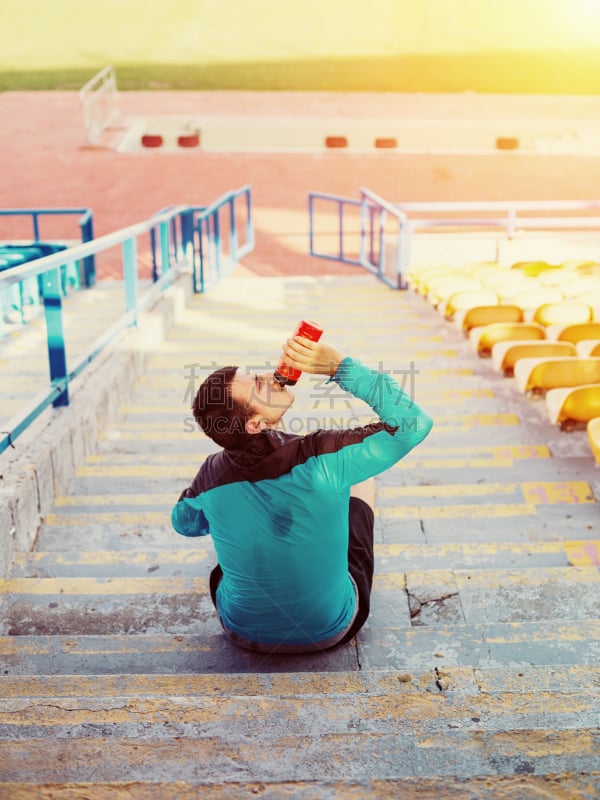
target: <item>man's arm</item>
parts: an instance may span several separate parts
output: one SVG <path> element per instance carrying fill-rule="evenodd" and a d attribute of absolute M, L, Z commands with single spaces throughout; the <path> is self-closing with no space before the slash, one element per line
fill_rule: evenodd
<path fill-rule="evenodd" d="M 358 360 L 343 356 L 338 350 L 322 342 L 315 343 L 301 337 L 295 337 L 284 344 L 284 352 L 291 365 L 308 373 L 328 375 L 339 384 L 341 388 L 368 404 L 381 422 L 341 432 L 337 437 L 336 459 L 336 472 L 341 485 L 348 486 L 384 471 L 403 457 L 427 436 L 433 424 L 432 420 L 414 400 L 413 369 L 410 374 L 411 382 L 411 392 L 407 394 L 390 373 L 382 369 L 374 370 L 367 367 Z"/>

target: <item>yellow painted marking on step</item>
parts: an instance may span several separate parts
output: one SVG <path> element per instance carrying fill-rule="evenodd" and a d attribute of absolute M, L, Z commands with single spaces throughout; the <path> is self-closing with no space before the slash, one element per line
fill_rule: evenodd
<path fill-rule="evenodd" d="M 386 486 L 378 489 L 378 497 L 428 497 L 432 498 L 439 497 L 457 497 L 503 495 L 514 494 L 519 484 L 453 484 L 417 486 Z"/>
<path fill-rule="evenodd" d="M 137 464 L 128 465 L 82 465 L 75 474 L 79 477 L 143 477 L 150 478 L 157 477 L 190 479 L 194 477 L 196 471 L 189 464 L 178 466 L 168 466 L 156 464 Z M 171 502 L 178 497 L 171 495 Z M 200 465 L 201 461 L 199 458 L 196 463 Z"/>
<path fill-rule="evenodd" d="M 125 551 L 84 551 L 68 554 L 52 551 L 36 551 L 32 553 L 20 553 L 15 556 L 14 563 L 21 566 L 28 563 L 37 564 L 50 561 L 54 565 L 112 565 L 117 564 L 138 565 L 155 565 L 192 564 L 201 563 L 213 554 L 210 545 L 208 549 L 180 550 L 164 550 L 149 552 L 133 550 Z M 212 541 L 209 537 L 208 542 Z"/>
<path fill-rule="evenodd" d="M 460 376 L 470 376 L 474 374 L 472 369 L 464 367 L 456 368 L 431 368 L 420 370 L 419 373 L 421 376 L 434 378 Z"/>
<path fill-rule="evenodd" d="M 199 465 L 208 457 L 208 453 L 203 454 L 195 452 L 165 452 L 163 453 L 152 453 L 152 459 L 153 463 L 157 461 L 162 463 L 177 462 L 185 463 L 187 468 L 188 462 Z M 124 462 L 132 462 L 132 465 L 139 465 L 140 455 L 136 453 L 112 453 L 110 454 L 98 454 L 87 456 L 85 461 L 89 465 L 107 465 L 111 464 L 120 465 Z"/>
<path fill-rule="evenodd" d="M 102 595 L 175 594 L 204 593 L 208 590 L 208 578 L 180 577 L 169 578 L 151 577 L 131 577 L 125 578 L 115 577 L 106 579 L 88 578 L 16 578 L 0 580 L 0 594 L 57 595 Z"/>
<path fill-rule="evenodd" d="M 135 513 L 127 512 L 92 512 L 84 514 L 62 514 L 50 513 L 45 518 L 45 524 L 59 526 L 84 526 L 96 523 L 101 523 L 113 525 L 118 529 L 123 526 L 136 526 L 141 527 L 148 525 L 164 526 L 167 533 L 171 533 L 170 512 L 148 512 L 140 511 Z"/>
<path fill-rule="evenodd" d="M 23 655 L 23 656 L 32 655 L 46 655 L 49 649 L 49 639 L 44 640 L 40 639 L 36 641 L 23 641 L 21 637 L 7 636 L 9 637 L 0 637 L 0 656 Z"/>
<path fill-rule="evenodd" d="M 487 496 L 514 494 L 519 488 L 522 490 L 523 498 L 528 505 L 570 503 L 586 503 L 595 502 L 589 485 L 585 481 L 556 483 L 554 482 L 499 484 L 455 484 L 408 486 L 387 486 L 379 489 L 378 494 L 382 497 L 448 497 Z"/>
<path fill-rule="evenodd" d="M 494 392 L 490 389 L 450 389 L 437 391 L 433 388 L 429 389 L 423 389 L 423 387 L 419 387 L 419 392 L 414 396 L 415 401 L 423 405 L 433 402 L 460 402 L 471 399 L 491 399 L 495 397 Z"/>
<path fill-rule="evenodd" d="M 440 335 L 431 335 L 425 337 L 421 335 L 414 335 L 405 337 L 404 341 L 407 343 L 423 343 L 427 342 L 434 343 L 442 343 L 446 340 Z"/>
<path fill-rule="evenodd" d="M 600 585 L 600 574 L 595 567 L 579 567 L 562 566 L 558 567 L 548 567 L 532 568 L 528 570 L 515 570 L 507 569 L 472 571 L 468 570 L 452 570 L 459 589 L 482 587 L 487 592 L 498 589 L 508 592 L 517 587 L 535 587 L 541 585 L 548 589 L 552 586 L 569 587 L 575 585 L 589 585 L 596 590 Z"/>
<path fill-rule="evenodd" d="M 259 699 L 247 696 L 221 697 L 218 703 L 200 703 L 197 697 L 180 694 L 174 697 L 145 697 L 142 702 L 127 702 L 130 698 L 120 695 L 112 703 L 106 698 L 72 698 L 62 702 L 34 704 L 15 698 L 7 698 L 0 708 L 0 724 L 5 725 L 25 725 L 46 726 L 87 724 L 92 719 L 98 724 L 122 724 L 139 720 L 155 725 L 173 719 L 181 723 L 200 723 L 211 724 L 250 713 L 254 703 L 258 714 L 264 720 L 273 722 L 282 718 L 289 722 L 305 720 L 306 706 L 310 706 L 314 720 L 323 720 L 329 717 L 348 722 L 359 717 L 383 725 L 397 715 L 401 704 L 403 719 L 410 720 L 417 728 L 428 729 L 433 719 L 464 721 L 475 715 L 501 719 L 506 715 L 582 713 L 588 709 L 594 694 L 580 691 L 564 695 L 548 692 L 535 692 L 465 695 L 453 697 L 453 703 L 433 693 L 404 693 L 401 699 L 396 695 L 366 693 L 357 695 L 350 706 L 346 700 L 333 701 L 331 697 L 313 696 L 276 696 L 270 693 L 264 694 Z"/>
<path fill-rule="evenodd" d="M 592 490 L 586 481 L 567 481 L 565 482 L 526 482 L 522 484 L 523 496 L 528 503 L 537 504 L 590 503 L 595 502 Z"/>
<path fill-rule="evenodd" d="M 475 543 L 445 543 L 430 545 L 400 543 L 376 544 L 374 550 L 377 558 L 391 558 L 399 556 L 406 556 L 416 559 L 422 557 L 435 556 L 441 559 L 457 556 L 470 558 L 499 555 L 503 553 L 518 555 L 548 555 L 565 552 L 563 542 L 508 543 L 500 542 L 479 542 Z"/>
<path fill-rule="evenodd" d="M 423 459 L 415 458 L 408 456 L 392 468 L 394 469 L 403 470 L 411 470 L 415 468 L 485 468 L 492 467 L 503 468 L 510 467 L 514 463 L 512 459 L 492 458 L 480 458 L 482 459 L 471 458 Z"/>
<path fill-rule="evenodd" d="M 389 591 L 400 590 L 404 591 L 406 587 L 406 577 L 405 573 L 376 573 L 373 580 L 375 588 L 381 591 Z"/>
<path fill-rule="evenodd" d="M 399 680 L 398 672 L 373 672 L 365 675 L 358 672 L 282 673 L 258 674 L 254 673 L 236 674 L 165 674 L 83 675 L 6 676 L 0 675 L 0 689 L 2 697 L 21 698 L 38 697 L 99 697 L 172 697 L 191 696 L 208 698 L 225 697 L 255 697 L 261 695 L 276 697 L 318 697 L 346 695 L 397 695 L 425 691 L 434 679 L 433 669 L 408 676 L 411 680 Z M 444 667 L 444 676 L 453 687 L 466 687 L 477 693 L 472 667 Z"/>
<path fill-rule="evenodd" d="M 135 494 L 121 495 L 117 494 L 91 495 L 57 496 L 54 501 L 54 506 L 61 507 L 98 506 L 129 505 L 141 506 L 162 505 L 174 505 L 177 500 L 178 494 L 176 492 L 165 494 Z"/>
<path fill-rule="evenodd" d="M 488 453 L 491 456 L 499 458 L 523 459 L 536 458 L 550 458 L 550 452 L 547 446 L 533 445 L 506 445 L 500 446 L 478 445 L 459 445 L 450 447 L 430 446 L 426 444 L 419 446 L 415 452 L 422 456 L 454 455 L 461 454 L 472 455 Z"/>
<path fill-rule="evenodd" d="M 436 426 L 441 427 L 448 425 L 456 426 L 460 425 L 471 428 L 475 427 L 496 426 L 511 426 L 521 424 L 518 415 L 510 413 L 497 413 L 495 414 L 453 415 L 436 415 L 435 420 Z"/>
<path fill-rule="evenodd" d="M 447 358 L 456 358 L 458 355 L 458 351 L 454 349 L 436 350 L 429 349 L 427 350 L 421 350 L 415 351 L 413 357 L 416 361 L 420 360 L 424 361 L 438 357 Z"/>
<path fill-rule="evenodd" d="M 573 566 L 600 566 L 600 540 L 593 540 L 587 541 L 568 541 L 564 543 L 564 548 L 566 552 L 569 563 Z"/>
<path fill-rule="evenodd" d="M 503 623 L 500 633 L 492 634 L 486 630 L 485 638 L 489 643 L 500 644 L 510 644 L 544 642 L 550 641 L 579 642 L 591 642 L 600 641 L 600 620 L 578 620 L 571 623 L 563 623 L 556 621 L 547 626 L 536 628 L 526 623 Z"/>
<path fill-rule="evenodd" d="M 173 430 L 184 430 L 189 434 L 196 434 L 201 437 L 202 433 L 197 427 L 195 421 L 192 420 L 194 427 L 192 428 L 189 422 L 191 418 L 191 411 L 187 417 L 182 416 L 160 421 L 149 420 L 135 421 L 123 421 L 118 426 L 114 426 L 107 429 L 106 433 L 111 434 L 117 437 L 124 431 L 149 431 L 162 430 L 166 432 Z"/>
<path fill-rule="evenodd" d="M 482 504 L 480 505 L 461 505 L 430 507 L 426 506 L 414 506 L 378 509 L 379 514 L 384 518 L 403 519 L 460 519 L 464 518 L 473 519 L 498 518 L 520 516 L 529 516 L 537 514 L 534 506 L 527 504 Z"/>

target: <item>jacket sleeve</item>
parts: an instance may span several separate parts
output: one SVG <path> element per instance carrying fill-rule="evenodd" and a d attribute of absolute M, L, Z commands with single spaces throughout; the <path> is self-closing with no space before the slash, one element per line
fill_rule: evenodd
<path fill-rule="evenodd" d="M 368 404 L 378 417 L 379 422 L 343 432 L 340 438 L 340 446 L 333 460 L 327 459 L 336 472 L 335 481 L 340 488 L 345 488 L 382 472 L 394 465 L 424 439 L 432 429 L 433 421 L 414 401 L 413 392 L 407 393 L 388 372 L 368 368 L 355 359 L 345 357 L 333 378 L 341 388 Z M 415 373 L 406 372 L 405 376 L 414 377 Z"/>
<path fill-rule="evenodd" d="M 202 509 L 202 495 L 194 496 L 189 489 L 183 492 L 173 509 L 171 515 L 171 520 L 173 528 L 180 534 L 191 537 L 207 535 L 210 532 L 208 522 Z"/>

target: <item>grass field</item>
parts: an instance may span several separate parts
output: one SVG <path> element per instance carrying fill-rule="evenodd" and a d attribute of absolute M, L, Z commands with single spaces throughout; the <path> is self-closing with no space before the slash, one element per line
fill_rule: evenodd
<path fill-rule="evenodd" d="M 600 92 L 600 54 L 595 35 L 600 26 L 600 0 L 430 0 L 251 0 L 174 0 L 165 4 L 143 0 L 4 0 L 0 5 L 0 29 L 3 33 L 0 54 L 0 90 L 77 89 L 108 63 L 116 69 L 120 89 L 201 89 L 375 91 L 460 91 L 593 94 Z"/>

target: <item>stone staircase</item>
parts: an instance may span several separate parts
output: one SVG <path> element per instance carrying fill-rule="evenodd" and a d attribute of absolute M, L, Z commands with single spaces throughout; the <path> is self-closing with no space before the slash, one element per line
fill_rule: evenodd
<path fill-rule="evenodd" d="M 8 800 L 146 800 L 278 798 L 349 799 L 600 798 L 600 576 L 597 564 L 600 485 L 584 432 L 562 433 L 548 423 L 543 402 L 528 398 L 473 353 L 467 340 L 417 295 L 390 291 L 369 276 L 228 279 L 207 296 L 196 296 L 160 348 L 131 395 L 44 522 L 32 552 L 18 554 L 0 597 L 0 798 Z M 193 392 L 208 371 L 231 362 L 262 370 L 276 359 L 282 343 L 302 315 L 319 320 L 332 344 L 374 367 L 392 371 L 436 421 L 432 433 L 420 447 L 378 480 L 377 563 L 371 618 L 355 642 L 324 653 L 306 656 L 264 656 L 235 649 L 220 633 L 208 592 L 208 576 L 215 559 L 210 540 L 181 538 L 170 528 L 169 509 L 213 445 L 195 429 L 189 408 Z M 288 431 L 303 433 L 319 425 L 343 425 L 372 418 L 369 409 L 307 375 L 297 385 L 297 402 L 287 418 Z"/>

